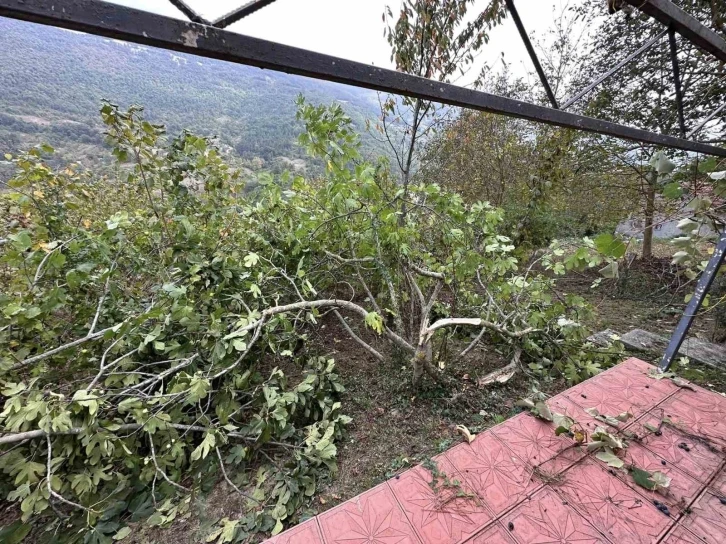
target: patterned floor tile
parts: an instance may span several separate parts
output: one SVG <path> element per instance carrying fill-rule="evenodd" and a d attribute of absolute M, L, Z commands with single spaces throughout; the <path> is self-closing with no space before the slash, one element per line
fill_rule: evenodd
<path fill-rule="evenodd" d="M 649 408 L 666 399 L 670 395 L 678 391 L 678 387 L 670 379 L 656 379 L 650 376 L 648 372 L 626 365 L 618 372 L 609 373 L 601 378 L 598 383 L 608 391 L 617 391 L 619 395 L 633 400 L 636 405 Z"/>
<path fill-rule="evenodd" d="M 466 542 L 469 544 L 517 544 L 509 535 L 507 531 L 499 523 L 495 523 Z"/>
<path fill-rule="evenodd" d="M 610 542 L 569 506 L 565 504 L 561 497 L 548 488 L 543 488 L 534 495 L 531 500 L 525 500 L 511 512 L 502 519 L 502 524 L 510 529 L 517 541 L 523 544 L 548 544 L 552 543 L 565 544 L 577 543 L 582 544 L 591 544 L 606 543 Z"/>
<path fill-rule="evenodd" d="M 582 460 L 587 454 L 586 448 L 582 446 L 576 445 L 564 450 L 551 459 L 535 468 L 534 474 L 536 479 L 544 484 L 548 483 L 553 480 L 557 480 L 562 472 L 566 470 L 576 463 Z"/>
<path fill-rule="evenodd" d="M 702 488 L 702 484 L 679 470 L 664 459 L 636 443 L 631 442 L 626 450 L 624 458 L 626 465 L 633 465 L 641 469 L 652 472 L 659 471 L 671 479 L 670 486 L 666 490 L 652 491 L 637 486 L 633 481 L 630 475 L 619 471 L 615 472 L 629 485 L 651 500 L 660 502 L 667 505 L 672 515 L 676 515 L 683 511 L 697 496 Z"/>
<path fill-rule="evenodd" d="M 703 388 L 689 382 L 689 387 L 680 388 L 678 396 L 682 401 L 694 406 L 698 406 L 707 411 L 717 407 L 722 413 L 726 408 L 726 396 Z"/>
<path fill-rule="evenodd" d="M 491 434 L 485 433 L 479 435 L 471 445 L 463 444 L 452 449 L 445 454 L 448 459 L 484 501 L 494 515 L 498 515 L 518 502 L 537 488 L 539 484 L 533 477 L 533 469 L 515 455 Z"/>
<path fill-rule="evenodd" d="M 642 438 L 640 443 L 676 467 L 703 483 L 707 483 L 719 468 L 722 458 L 721 454 L 702 442 L 683 434 L 672 427 L 665 425 L 661 427 L 660 435 L 649 431 L 645 425 L 658 428 L 664 416 L 660 411 L 657 415 L 651 413 L 640 419 L 630 429 Z"/>
<path fill-rule="evenodd" d="M 710 493 L 704 493 L 694 504 L 691 509 L 691 513 L 687 514 L 683 519 L 681 523 L 684 527 L 700 538 L 702 542 L 712 543 L 723 542 L 726 540 L 726 505 L 721 502 L 720 498 Z"/>
<path fill-rule="evenodd" d="M 630 412 L 636 418 L 643 414 L 653 403 L 649 400 L 646 402 L 633 397 L 626 397 L 615 387 L 601 380 L 596 382 L 585 382 L 574 392 L 568 391 L 564 393 L 568 399 L 584 409 L 595 408 L 601 414 L 615 416 L 625 412 Z"/>
<path fill-rule="evenodd" d="M 603 427 L 607 429 L 613 428 L 612 426 L 597 420 L 589 414 L 581 407 L 571 401 L 565 395 L 559 395 L 547 401 L 547 403 L 553 413 L 554 412 L 565 415 L 573 419 L 579 426 L 579 430 L 585 431 L 587 438 L 598 427 Z M 627 426 L 624 423 L 622 427 Z"/>
<path fill-rule="evenodd" d="M 713 493 L 721 497 L 726 497 L 726 466 L 723 466 L 716 477 L 715 477 L 710 486 Z"/>
<path fill-rule="evenodd" d="M 682 527 L 678 526 L 661 542 L 664 544 L 703 544 L 705 541 Z"/>
<path fill-rule="evenodd" d="M 689 432 L 706 438 L 720 446 L 726 444 L 726 407 L 718 399 L 718 395 L 711 394 L 702 396 L 685 394 L 685 389 L 660 405 L 666 415 L 677 426 L 685 429 Z"/>
<path fill-rule="evenodd" d="M 670 526 L 671 519 L 657 510 L 655 506 L 632 489 L 590 460 L 586 460 L 564 473 L 564 481 L 554 487 L 571 505 L 580 511 L 585 518 L 610 540 L 618 544 L 643 544 L 657 542 L 658 537 Z"/>
<path fill-rule="evenodd" d="M 561 544 L 570 542 L 628 544 L 662 543 L 711 544 L 726 540 L 726 485 L 726 398 L 699 388 L 678 388 L 670 379 L 656 380 L 648 374 L 654 367 L 632 358 L 547 401 L 552 411 L 572 417 L 589 436 L 597 427 L 614 428 L 584 412 L 594 406 L 600 413 L 613 416 L 628 411 L 637 417 L 620 427 L 630 444 L 623 455 L 626 464 L 652 471 L 660 470 L 672 479 L 668 491 L 653 493 L 636 485 L 626 470 L 610 470 L 567 436 L 554 436 L 554 425 L 523 413 L 480 435 L 470 444 L 462 443 L 436 458 L 438 469 L 452 480 L 462 477 L 462 484 L 453 488 L 431 486 L 431 470 L 418 467 L 269 540 L 274 544 L 459 544 Z M 668 505 L 672 517 L 666 516 L 655 507 L 654 500 Z M 666 417 L 674 422 L 654 431 Z"/>
<path fill-rule="evenodd" d="M 504 443 L 521 459 L 534 467 L 539 465 L 550 459 L 565 449 L 572 446 L 572 441 L 563 436 L 554 436 L 555 427 L 553 423 L 532 416 L 528 412 L 524 412 L 507 421 L 505 425 L 497 426 L 492 432 Z"/>
<path fill-rule="evenodd" d="M 324 543 L 317 520 L 314 518 L 306 521 L 268 540 L 263 544 L 324 544 Z"/>
<path fill-rule="evenodd" d="M 431 486 L 434 478 L 431 470 L 419 466 L 402 474 L 398 479 L 389 480 L 389 485 L 404 510 L 409 521 L 413 526 L 422 542 L 429 544 L 449 544 L 460 543 L 477 532 L 490 521 L 491 515 L 479 497 L 463 482 L 461 477 L 445 457 L 440 456 L 435 459 L 436 469 L 440 474 L 435 488 Z M 445 487 L 444 477 L 453 483 L 460 482 L 457 487 Z"/>
<path fill-rule="evenodd" d="M 364 544 L 368 543 L 385 544 L 418 544 L 419 541 L 389 487 L 384 483 L 375 488 L 344 503 L 333 509 L 318 516 L 319 522 L 326 544 Z"/>
<path fill-rule="evenodd" d="M 647 363 L 637 358 L 631 357 L 622 362 L 611 369 L 610 372 L 615 373 L 626 371 L 636 371 L 647 374 L 658 367 Z"/>

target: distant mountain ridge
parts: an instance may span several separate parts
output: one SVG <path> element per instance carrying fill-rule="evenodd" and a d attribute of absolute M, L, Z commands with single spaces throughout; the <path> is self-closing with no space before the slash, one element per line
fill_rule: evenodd
<path fill-rule="evenodd" d="M 362 132 L 367 119 L 376 118 L 379 110 L 376 92 L 173 52 L 0 17 L 0 152 L 11 152 L 45 141 L 67 153 L 99 155 L 103 127 L 98 112 L 101 99 L 106 98 L 122 106 L 142 104 L 150 121 L 166 123 L 171 133 L 186 127 L 203 135 L 215 135 L 245 158 L 259 157 L 268 161 L 280 156 L 298 158 L 304 155 L 294 142 L 300 128 L 295 119 L 294 98 L 301 93 L 314 102 L 328 103 L 338 100 Z M 370 151 L 382 149 L 369 135 L 363 135 L 364 148 Z"/>

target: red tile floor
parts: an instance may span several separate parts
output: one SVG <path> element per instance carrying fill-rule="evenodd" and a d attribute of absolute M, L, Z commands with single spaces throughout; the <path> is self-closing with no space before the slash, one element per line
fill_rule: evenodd
<path fill-rule="evenodd" d="M 434 459 L 438 472 L 460 485 L 431 489 L 432 471 L 420 465 L 350 500 L 271 539 L 268 543 L 353 544 L 448 544 L 463 543 L 480 544 L 611 543 L 723 543 L 726 538 L 726 398 L 693 385 L 693 389 L 679 387 L 668 379 L 656 380 L 648 375 L 653 367 L 637 359 L 629 359 L 547 401 L 552 411 L 569 415 L 587 431 L 603 425 L 584 411 L 594 406 L 601 414 L 616 415 L 629 410 L 635 418 L 622 425 L 631 438 L 623 460 L 645 470 L 661 471 L 673 480 L 665 493 L 649 491 L 636 485 L 625 470 L 610 469 L 566 436 L 554 436 L 554 425 L 524 412 L 483 433 L 470 444 L 460 444 Z M 655 434 L 643 425 L 657 425 L 666 417 L 672 422 Z M 668 514 L 656 509 L 655 500 L 668 506 Z"/>

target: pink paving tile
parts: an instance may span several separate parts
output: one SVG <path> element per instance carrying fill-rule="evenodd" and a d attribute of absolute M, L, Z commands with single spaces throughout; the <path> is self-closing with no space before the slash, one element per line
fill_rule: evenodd
<path fill-rule="evenodd" d="M 440 456 L 434 460 L 438 471 L 452 482 L 460 482 L 458 487 L 443 487 L 443 479 L 439 479 L 438 489 L 434 490 L 431 485 L 433 479 L 432 472 L 422 466 L 407 471 L 398 478 L 390 480 L 389 485 L 402 507 L 409 521 L 416 531 L 421 541 L 427 544 L 452 544 L 462 542 L 467 538 L 474 534 L 490 521 L 491 515 L 479 497 L 463 482 L 461 477 L 445 457 Z"/>
<path fill-rule="evenodd" d="M 683 390 L 664 402 L 659 408 L 663 409 L 664 413 L 677 427 L 682 428 L 688 432 L 701 436 L 713 442 L 716 447 L 726 445 L 726 403 L 720 403 L 720 396 L 704 391 L 697 394 L 688 394 Z"/>
<path fill-rule="evenodd" d="M 631 370 L 638 371 L 642 373 L 648 373 L 652 370 L 658 368 L 635 357 L 631 357 L 620 363 L 614 367 L 609 371 L 614 373 L 623 371 L 624 370 Z"/>
<path fill-rule="evenodd" d="M 641 444 L 664 459 L 670 464 L 687 473 L 703 483 L 707 483 L 719 468 L 722 460 L 722 454 L 700 441 L 688 436 L 669 426 L 662 425 L 660 436 L 646 429 L 645 425 L 648 424 L 657 428 L 662 420 L 663 414 L 659 412 L 657 416 L 652 413 L 647 414 L 628 429 L 641 437 Z"/>
<path fill-rule="evenodd" d="M 713 493 L 721 497 L 726 497 L 726 466 L 721 468 L 719 472 L 713 480 L 710 486 Z"/>
<path fill-rule="evenodd" d="M 568 448 L 559 453 L 554 457 L 539 466 L 535 469 L 535 478 L 543 483 L 547 483 L 553 479 L 557 479 L 561 473 L 579 461 L 581 461 L 587 454 L 585 447 L 578 445 L 573 442 L 573 447 Z"/>
<path fill-rule="evenodd" d="M 599 382 L 606 390 L 613 391 L 628 399 L 637 399 L 636 404 L 650 407 L 662 401 L 680 389 L 670 379 L 657 379 L 650 376 L 651 370 L 657 370 L 653 367 L 645 370 L 629 365 L 624 365 L 618 371 L 603 375 Z"/>
<path fill-rule="evenodd" d="M 461 476 L 464 496 L 454 497 L 430 489 L 430 472 L 420 467 L 410 471 L 270 540 L 273 544 L 334 544 L 338 543 L 417 544 L 421 543 L 526 544 L 577 542 L 609 542 L 619 544 L 661 542 L 672 544 L 677 542 L 709 544 L 726 539 L 726 507 L 719 498 L 726 496 L 726 398 L 698 388 L 674 390 L 671 380 L 656 380 L 647 375 L 652 366 L 633 358 L 547 401 L 552 411 L 571 416 L 589 435 L 598 426 L 612 428 L 588 415 L 584 410 L 592 406 L 608 416 L 631 410 L 639 418 L 623 427 L 630 437 L 624 461 L 650 471 L 660 470 L 673 479 L 667 493 L 652 493 L 635 485 L 625 471 L 608 471 L 606 466 L 589 456 L 567 436 L 554 437 L 554 426 L 524 413 L 478 436 L 472 444 L 459 444 L 437 459 L 438 467 L 452 479 Z M 658 435 L 645 427 L 645 423 L 656 427 L 668 415 L 675 425 L 664 425 Z M 654 500 L 667 504 L 675 520 L 655 509 Z M 478 502 L 466 496 L 470 489 L 478 496 Z"/>
<path fill-rule="evenodd" d="M 726 505 L 722 504 L 720 498 L 710 493 L 705 493 L 695 502 L 691 508 L 691 512 L 685 516 L 681 522 L 682 526 L 690 531 L 701 539 L 701 542 L 713 543 L 726 541 Z"/>
<path fill-rule="evenodd" d="M 324 544 L 316 518 L 312 518 L 268 540 L 263 544 Z"/>
<path fill-rule="evenodd" d="M 616 429 L 620 429 L 626 427 L 628 423 L 623 423 L 615 427 L 604 422 L 597 420 L 589 414 L 581 407 L 569 400 L 563 395 L 559 395 L 547 401 L 548 406 L 550 407 L 551 411 L 565 415 L 573 419 L 579 426 L 579 430 L 586 432 L 586 441 L 597 427 L 602 427 L 611 431 Z"/>
<path fill-rule="evenodd" d="M 609 541 L 575 511 L 569 506 L 562 503 L 566 502 L 550 489 L 546 487 L 534 494 L 531 500 L 525 500 L 511 512 L 502 519 L 502 524 L 510 529 L 513 536 L 522 544 L 548 544 L 552 543 L 565 544 L 575 543 L 582 544 L 590 544 L 609 543 Z"/>
<path fill-rule="evenodd" d="M 517 544 L 509 535 L 507 531 L 499 523 L 494 523 L 488 527 L 483 531 L 467 541 L 467 544 Z"/>
<path fill-rule="evenodd" d="M 524 412 L 510 419 L 505 424 L 494 428 L 492 432 L 504 443 L 521 459 L 534 467 L 550 459 L 565 449 L 572 446 L 572 441 L 563 436 L 554 436 L 555 427 L 553 423 L 536 418 L 528 413 Z"/>
<path fill-rule="evenodd" d="M 564 472 L 564 481 L 554 488 L 591 523 L 602 533 L 612 541 L 618 544 L 636 544 L 655 543 L 670 525 L 672 520 L 657 510 L 653 504 L 615 477 L 598 466 L 593 461 L 587 460 Z"/>
<path fill-rule="evenodd" d="M 490 433 L 482 433 L 470 445 L 462 444 L 445 453 L 446 457 L 484 501 L 494 514 L 498 515 L 518 502 L 541 485 L 533 478 L 533 468 L 516 456 Z"/>
<path fill-rule="evenodd" d="M 662 544 L 703 544 L 705 541 L 700 538 L 689 531 L 678 525 L 668 536 L 662 540 Z"/>
<path fill-rule="evenodd" d="M 419 541 L 389 487 L 384 483 L 342 504 L 337 507 L 318 516 L 319 522 L 326 544 L 361 544 L 365 543 L 388 544 L 418 544 Z"/>
<path fill-rule="evenodd" d="M 703 407 L 707 410 L 712 409 L 716 404 L 722 412 L 726 407 L 726 396 L 706 389 L 689 382 L 687 387 L 680 388 L 678 395 L 681 399 L 688 404 L 692 404 Z"/>
<path fill-rule="evenodd" d="M 614 416 L 626 412 L 632 413 L 635 417 L 639 417 L 649 408 L 655 405 L 655 401 L 651 398 L 628 394 L 628 390 L 623 390 L 611 380 L 606 381 L 607 375 L 601 378 L 581 383 L 575 390 L 569 390 L 564 393 L 568 399 L 584 409 L 596 408 L 600 414 Z"/>
<path fill-rule="evenodd" d="M 702 484 L 679 470 L 664 459 L 636 443 L 630 442 L 623 458 L 627 465 L 633 465 L 641 469 L 652 472 L 659 471 L 671 479 L 670 486 L 666 490 L 651 491 L 638 486 L 633 481 L 630 475 L 622 471 L 615 471 L 626 483 L 647 497 L 651 502 L 658 501 L 667 505 L 672 515 L 676 515 L 685 510 L 698 495 L 702 489 Z"/>

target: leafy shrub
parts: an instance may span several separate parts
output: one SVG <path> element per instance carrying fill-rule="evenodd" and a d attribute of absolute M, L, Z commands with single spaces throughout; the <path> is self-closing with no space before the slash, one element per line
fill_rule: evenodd
<path fill-rule="evenodd" d="M 300 140 L 311 155 L 327 164 L 321 179 L 263 178 L 251 193 L 210 142 L 186 132 L 168 142 L 163 127 L 145 122 L 136 106 L 125 112 L 106 102 L 101 111 L 121 180 L 93 177 L 72 166 L 55 172 L 44 163 L 42 148 L 13 159 L 18 170 L 2 200 L 6 244 L 0 246 L 2 294 L 0 298 L 0 384 L 4 398 L 0 489 L 7 499 L 19 503 L 24 518 L 69 541 L 106 542 L 128 533 L 128 521 L 165 526 L 188 510 L 192 496 L 223 477 L 243 499 L 245 507 L 238 520 L 226 520 L 211 536 L 227 542 L 257 531 L 279 532 L 314 492 L 319 479 L 335 471 L 336 442 L 348 421 L 335 397 L 343 389 L 332 361 L 317 357 L 305 333 L 331 311 L 352 338 L 378 360 L 382 343 L 409 354 L 415 385 L 426 375 L 441 381 L 432 342 L 473 326 L 475 338 L 466 351 L 482 340 L 522 350 L 530 367 L 540 373 L 558 372 L 578 382 L 612 360 L 612 351 L 597 352 L 583 342 L 587 332 L 580 319 L 587 308 L 582 298 L 557 296 L 554 280 L 535 271 L 536 260 L 523 270 L 509 238 L 501 233 L 503 212 L 483 202 L 470 205 L 434 184 L 421 184 L 403 192 L 389 176 L 385 163 L 373 164 L 360 159 L 358 138 L 340 106 L 316 107 L 300 99 L 298 115 L 305 128 Z M 556 267 L 549 252 L 539 259 Z M 291 369 L 298 378 L 290 379 L 282 369 Z"/>
<path fill-rule="evenodd" d="M 319 478 L 335 468 L 335 444 L 348 420 L 334 397 L 343 389 L 332 361 L 308 356 L 301 378 L 292 382 L 265 357 L 295 345 L 292 320 L 277 315 L 267 329 L 237 330 L 258 317 L 267 298 L 278 296 L 282 276 L 271 259 L 284 263 L 283 251 L 254 254 L 268 245 L 257 217 L 263 205 L 238 199 L 243 185 L 207 140 L 185 133 L 167 144 L 162 127 L 143 122 L 136 107 L 125 113 L 106 103 L 102 111 L 115 157 L 130 163 L 121 182 L 93 178 L 72 166 L 57 172 L 46 167 L 41 155 L 51 149 L 35 149 L 13 160 L 18 170 L 2 200 L 7 242 L 1 246 L 0 347 L 2 395 L 6 398 L 0 421 L 6 434 L 0 440 L 6 450 L 0 458 L 3 497 L 20 505 L 24 520 L 44 521 L 66 541 L 105 542 L 126 531 L 123 520 L 135 521 L 148 517 L 151 525 L 166 525 L 189 508 L 189 494 L 210 479 L 217 480 L 227 464 L 249 511 L 234 531 L 277 530 L 314 491 Z"/>

